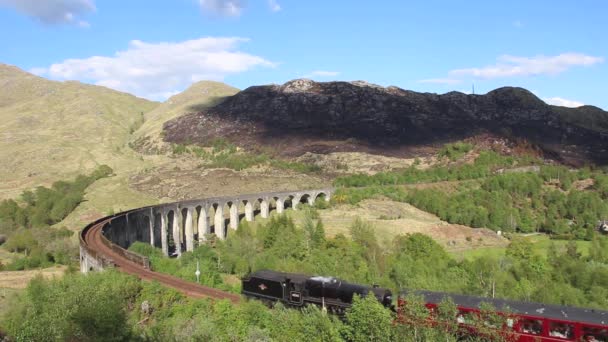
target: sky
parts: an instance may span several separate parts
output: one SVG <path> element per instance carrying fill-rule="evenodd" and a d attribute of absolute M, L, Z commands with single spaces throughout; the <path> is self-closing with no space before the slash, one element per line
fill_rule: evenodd
<path fill-rule="evenodd" d="M 404 0 L 393 1 L 238 0 L 0 0 L 0 63 L 11 64 L 41 76 L 56 80 L 75 80 L 105 86 L 154 100 L 163 100 L 187 88 L 191 83 L 202 80 L 218 80 L 242 89 L 253 85 L 283 83 L 295 78 L 309 78 L 319 81 L 344 81 L 363 80 L 384 86 L 392 85 L 421 92 L 445 93 L 452 90 L 482 94 L 502 86 L 524 87 L 549 103 L 568 106 L 594 105 L 608 110 L 608 0 L 467 1 L 439 0 L 414 1 Z"/>

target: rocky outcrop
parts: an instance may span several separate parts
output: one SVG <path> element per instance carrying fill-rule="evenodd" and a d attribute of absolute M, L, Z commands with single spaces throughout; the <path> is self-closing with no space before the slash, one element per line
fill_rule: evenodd
<path fill-rule="evenodd" d="M 253 86 L 246 89 L 205 111 L 180 117 L 164 124 L 165 140 L 175 142 L 203 142 L 216 136 L 234 137 L 243 143 L 267 142 L 293 149 L 294 139 L 301 145 L 334 143 L 340 150 L 350 142 L 387 151 L 450 141 L 486 132 L 505 136 L 524 138 L 539 146 L 548 153 L 571 162 L 584 162 L 590 160 L 601 163 L 608 161 L 605 148 L 608 144 L 608 113 L 594 107 L 569 108 L 550 106 L 525 89 L 510 87 L 499 88 L 484 95 L 469 95 L 457 92 L 443 94 L 419 93 L 391 86 L 387 88 L 361 81 L 349 82 L 316 82 L 305 79 L 297 79 L 281 85 Z"/>

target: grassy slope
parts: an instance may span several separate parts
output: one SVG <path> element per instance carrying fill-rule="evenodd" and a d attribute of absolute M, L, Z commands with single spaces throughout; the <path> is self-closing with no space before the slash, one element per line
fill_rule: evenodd
<path fill-rule="evenodd" d="M 115 212 L 176 199 L 166 197 L 160 198 L 134 190 L 130 185 L 132 177 L 143 173 L 147 173 L 151 170 L 172 168 L 177 164 L 181 165 L 184 161 L 178 161 L 163 154 L 140 154 L 123 145 L 121 152 L 129 156 L 130 164 L 125 166 L 124 172 L 119 172 L 116 176 L 98 181 L 87 189 L 86 200 L 58 226 L 64 226 L 76 230 L 94 219 L 106 214 L 111 210 Z M 194 84 L 183 92 L 174 96 L 145 114 L 144 124 L 128 138 L 133 142 L 149 136 L 145 147 L 154 146 L 161 150 L 163 145 L 160 135 L 163 123 L 186 112 L 203 108 L 212 104 L 219 98 L 236 93 L 237 89 L 218 82 L 204 81 Z"/>
<path fill-rule="evenodd" d="M 77 230 L 84 224 L 112 210 L 117 211 L 160 202 L 155 198 L 129 188 L 129 179 L 136 174 L 176 162 L 164 155 L 141 155 L 128 147 L 129 141 L 148 136 L 160 141 L 160 133 L 164 122 L 186 112 L 200 109 L 212 104 L 222 97 L 236 93 L 237 89 L 218 82 L 198 82 L 185 91 L 160 104 L 103 87 L 88 85 L 77 82 L 57 82 L 38 77 L 11 66 L 0 64 L 0 158 L 0 199 L 17 197 L 23 190 L 42 185 L 49 185 L 54 181 L 68 179 L 78 174 L 88 172 L 100 164 L 108 164 L 115 170 L 116 176 L 99 181 L 87 189 L 86 200 L 74 212 L 58 225 Z M 133 134 L 129 131 L 140 118 L 141 113 L 145 113 L 145 123 Z"/>
<path fill-rule="evenodd" d="M 173 96 L 156 108 L 145 115 L 145 121 L 141 128 L 134 133 L 133 141 L 140 147 L 150 152 L 157 150 L 161 151 L 166 147 L 161 138 L 162 127 L 164 123 L 174 118 L 189 112 L 195 112 L 215 104 L 223 98 L 238 93 L 238 89 L 219 82 L 209 81 L 202 81 L 192 84 L 189 88 L 183 92 Z"/>
<path fill-rule="evenodd" d="M 15 197 L 24 189 L 40 185 L 47 185 L 57 180 L 70 178 L 80 173 L 87 173 L 100 164 L 108 164 L 119 173 L 131 169 L 136 156 L 124 148 L 130 136 L 129 131 L 130 127 L 138 118 L 141 112 L 147 112 L 158 106 L 158 103 L 149 101 L 103 87 L 88 85 L 77 82 L 60 82 L 50 81 L 27 73 L 17 68 L 0 64 L 0 148 L 0 198 Z"/>
<path fill-rule="evenodd" d="M 527 239 L 533 244 L 535 253 L 540 256 L 546 257 L 550 246 L 553 242 L 558 249 L 565 249 L 569 241 L 561 240 L 552 240 L 546 235 L 534 235 L 525 237 Z M 482 248 L 466 250 L 452 253 L 459 258 L 465 258 L 470 260 L 482 256 L 488 256 L 501 257 L 505 255 L 506 247 L 485 247 L 487 248 Z M 585 256 L 589 256 L 589 249 L 591 245 L 591 241 L 583 241 L 577 240 L 576 243 L 578 252 Z"/>

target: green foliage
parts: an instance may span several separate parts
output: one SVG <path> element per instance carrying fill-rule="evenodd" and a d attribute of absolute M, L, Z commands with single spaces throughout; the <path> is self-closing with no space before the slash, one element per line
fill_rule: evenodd
<path fill-rule="evenodd" d="M 197 268 L 197 260 L 201 272 L 200 279 L 200 283 L 207 286 L 221 288 L 227 290 L 235 290 L 223 283 L 218 266 L 218 256 L 216 251 L 207 245 L 200 246 L 191 252 L 184 252 L 179 259 L 164 256 L 160 250 L 151 246 L 148 243 L 136 242 L 129 247 L 129 250 L 144 256 L 147 256 L 150 260 L 151 268 L 155 271 L 170 274 L 189 281 L 196 281 L 195 272 Z"/>
<path fill-rule="evenodd" d="M 221 153 L 213 155 L 211 162 L 210 167 L 219 168 L 228 168 L 239 171 L 245 169 L 249 168 L 256 165 L 262 164 L 268 161 L 269 157 L 264 154 L 236 153 Z"/>
<path fill-rule="evenodd" d="M 592 241 L 591 247 L 589 251 L 589 257 L 591 261 L 599 263 L 608 264 L 608 237 L 601 236 L 595 235 Z"/>
<path fill-rule="evenodd" d="M 24 191 L 21 196 L 26 205 L 23 207 L 19 206 L 14 200 L 5 200 L 0 203 L 0 220 L 4 221 L 8 225 L 15 229 L 19 227 L 38 227 L 52 225 L 62 220 L 74 210 L 83 199 L 86 188 L 95 181 L 101 178 L 107 177 L 111 175 L 113 171 L 108 165 L 101 165 L 88 176 L 78 175 L 73 182 L 59 181 L 53 183 L 51 188 L 42 187 L 38 187 L 33 191 Z"/>
<path fill-rule="evenodd" d="M 172 153 L 178 155 L 184 154 L 185 153 L 189 151 L 187 146 L 186 145 L 178 144 L 173 144 L 172 147 Z"/>
<path fill-rule="evenodd" d="M 48 267 L 55 263 L 60 264 L 69 265 L 77 259 L 77 249 L 74 248 L 74 241 L 69 238 L 73 235 L 73 232 L 64 228 L 36 228 L 28 229 L 22 228 L 14 232 L 2 247 L 14 253 L 22 253 L 22 256 L 17 257 L 10 263 L 5 266 L 9 270 L 23 270 L 44 267 Z"/>
<path fill-rule="evenodd" d="M 144 113 L 142 112 L 141 111 L 135 120 L 129 127 L 129 133 L 132 134 L 136 131 L 142 126 L 145 121 Z"/>
<path fill-rule="evenodd" d="M 513 166 L 517 162 L 518 166 L 532 164 L 538 161 L 521 157 L 517 159 L 513 157 L 502 156 L 492 151 L 482 151 L 473 164 L 464 164 L 456 166 L 436 166 L 425 170 L 421 170 L 413 166 L 401 171 L 382 172 L 374 175 L 359 174 L 339 177 L 333 182 L 337 187 L 358 187 L 384 185 L 411 184 L 429 182 L 475 179 L 486 177 L 492 174 L 497 168 Z"/>
<path fill-rule="evenodd" d="M 438 153 L 439 158 L 446 157 L 451 160 L 455 160 L 460 158 L 473 149 L 473 145 L 469 143 L 461 142 L 455 142 L 457 143 L 446 144 Z"/>
<path fill-rule="evenodd" d="M 227 168 L 239 171 L 248 168 L 259 165 L 267 164 L 275 168 L 285 170 L 290 170 L 302 173 L 318 173 L 322 171 L 321 167 L 314 164 L 271 158 L 267 153 L 259 152 L 252 152 L 240 151 L 236 145 L 223 138 L 216 138 L 205 144 L 204 147 L 212 147 L 210 152 L 198 146 L 194 146 L 179 144 L 172 144 L 172 153 L 177 155 L 186 154 L 193 154 L 200 158 L 209 162 L 209 167 L 216 168 Z"/>
<path fill-rule="evenodd" d="M 315 164 L 299 162 L 280 160 L 282 159 L 273 159 L 269 161 L 271 166 L 278 169 L 289 170 L 295 171 L 301 173 L 318 173 L 322 171 L 322 167 Z"/>
<path fill-rule="evenodd" d="M 594 187 L 602 197 L 604 199 L 608 199 L 608 175 L 604 174 L 597 174 L 594 178 Z"/>
<path fill-rule="evenodd" d="M 59 280 L 45 280 L 40 277 L 33 280 L 28 286 L 24 294 L 17 298 L 17 303 L 13 304 L 3 320 L 3 326 L 9 334 L 17 341 L 97 340 L 110 341 L 126 341 L 132 339 L 126 318 L 125 302 L 130 302 L 139 290 L 139 282 L 133 278 L 116 272 L 108 271 L 101 274 L 92 274 L 88 276 L 74 275 L 67 275 Z"/>
<path fill-rule="evenodd" d="M 392 338 L 392 331 L 391 327 L 392 318 L 390 312 L 380 304 L 373 294 L 369 293 L 366 297 L 362 298 L 356 295 L 353 299 L 353 305 L 347 310 L 345 320 L 346 318 L 345 336 L 348 341 L 358 342 L 377 341 L 390 341 Z"/>
<path fill-rule="evenodd" d="M 255 226 L 245 223 L 224 241 L 218 241 L 215 249 L 202 245 L 176 259 L 165 258 L 159 250 L 144 243 L 135 243 L 130 249 L 151 258 L 153 269 L 193 280 L 196 261 L 200 262 L 202 274 L 201 282 L 207 285 L 237 291 L 238 287 L 232 287 L 223 282 L 220 272 L 240 276 L 248 272 L 266 268 L 289 272 L 337 276 L 348 281 L 365 284 L 376 283 L 393 289 L 393 293 L 402 288 L 433 290 L 608 309 L 608 271 L 607 256 L 608 238 L 595 235 L 588 257 L 582 256 L 574 242 L 566 244 L 565 249 L 551 248 L 546 258 L 530 252 L 532 248 L 524 240 L 514 239 L 508 249 L 505 257 L 481 256 L 471 260 L 458 261 L 451 258 L 442 246 L 426 235 L 414 234 L 396 237 L 388 247 L 382 246 L 369 223 L 359 220 L 350 226 L 351 239 L 341 235 L 326 237 L 318 212 L 311 208 L 306 209 L 302 226 L 298 226 L 287 215 L 274 215 L 266 223 Z M 357 299 L 346 315 L 344 322 L 312 306 L 299 310 L 287 309 L 280 305 L 271 310 L 255 300 L 235 305 L 222 301 L 191 300 L 156 283 L 141 282 L 109 270 L 101 274 L 71 275 L 64 280 L 42 281 L 33 285 L 12 307 L 0 326 L 18 340 L 38 340 L 44 330 L 49 332 L 41 340 L 113 340 L 141 338 L 145 340 L 206 340 L 210 341 L 271 340 L 358 341 L 362 340 L 427 341 L 457 341 L 456 310 L 454 303 L 446 298 L 439 306 L 436 318 L 443 323 L 434 327 L 423 323 L 429 313 L 419 296 L 408 296 L 402 324 L 393 324 L 394 316 L 372 296 Z M 493 333 L 492 325 L 499 326 L 504 318 L 493 314 L 493 308 L 484 307 L 481 316 L 471 320 L 487 337 Z M 69 235 L 62 230 L 56 230 L 55 235 Z M 85 325 L 91 330 L 82 332 Z"/>
<path fill-rule="evenodd" d="M 599 219 L 606 216 L 608 212 L 608 206 L 596 192 L 571 190 L 566 194 L 560 191 L 543 188 L 540 176 L 530 173 L 512 173 L 488 178 L 482 183 L 480 189 L 464 189 L 450 194 L 434 189 L 426 189 L 411 192 L 407 199 L 408 202 L 421 209 L 435 214 L 447 222 L 477 227 L 483 227 L 510 232 L 517 231 L 525 233 L 539 231 L 582 239 L 593 239 L 593 231 Z"/>
<path fill-rule="evenodd" d="M 28 253 L 37 248 L 38 248 L 38 241 L 34 237 L 32 232 L 28 230 L 20 230 L 12 235 L 3 247 L 9 251 L 18 253 L 23 252 Z"/>
<path fill-rule="evenodd" d="M 363 200 L 370 198 L 383 196 L 396 201 L 404 202 L 408 199 L 406 192 L 401 188 L 393 186 L 371 186 L 363 188 L 338 188 L 331 198 L 330 202 L 339 204 L 341 203 L 356 204 Z"/>

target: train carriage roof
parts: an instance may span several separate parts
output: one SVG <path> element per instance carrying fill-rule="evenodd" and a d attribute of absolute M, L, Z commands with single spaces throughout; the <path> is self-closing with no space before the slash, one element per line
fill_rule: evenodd
<path fill-rule="evenodd" d="M 301 274 L 290 273 L 280 272 L 268 270 L 262 270 L 251 273 L 247 276 L 253 278 L 258 278 L 275 281 L 281 282 L 288 278 L 293 282 L 303 282 L 310 278 L 310 276 Z"/>
<path fill-rule="evenodd" d="M 543 317 L 558 320 L 582 322 L 601 325 L 608 325 L 608 311 L 556 305 L 538 303 L 489 298 L 429 291 L 402 291 L 403 296 L 412 293 L 423 295 L 427 303 L 439 304 L 446 296 L 451 297 L 456 305 L 460 307 L 479 309 L 481 303 L 487 303 L 491 304 L 499 311 L 506 307 L 513 313 L 518 314 Z"/>

